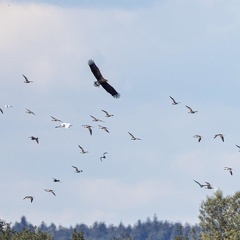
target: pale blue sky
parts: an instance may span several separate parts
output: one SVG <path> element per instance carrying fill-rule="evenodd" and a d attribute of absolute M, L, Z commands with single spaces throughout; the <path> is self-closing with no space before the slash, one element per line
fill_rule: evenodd
<path fill-rule="evenodd" d="M 239 109 L 240 69 L 239 61 L 240 19 L 239 15 L 240 5 L 239 1 L 214 1 L 168 0 L 170 1 L 133 2 L 129 6 L 125 0 L 115 6 L 106 1 L 87 3 L 79 6 L 68 0 L 69 5 L 60 4 L 56 5 L 51 0 L 42 5 L 36 1 L 0 1 L 0 40 L 1 87 L 0 106 L 4 112 L 0 117 L 2 127 L 0 137 L 2 147 L 1 152 L 0 184 L 2 195 L 0 202 L 1 207 L 0 214 L 2 219 L 12 222 L 17 221 L 24 214 L 31 223 L 38 225 L 41 221 L 69 226 L 79 223 L 91 224 L 95 221 L 104 221 L 108 224 L 134 224 L 139 219 L 143 220 L 156 214 L 162 220 L 198 223 L 199 204 L 213 191 L 202 189 L 192 181 L 211 182 L 215 188 L 220 188 L 227 194 L 234 194 L 239 188 L 240 154 L 235 144 L 240 144 L 239 127 L 240 116 Z M 103 74 L 121 95 L 121 99 L 114 99 L 103 89 L 93 87 L 94 78 L 87 63 L 89 58 L 93 58 Z M 52 122 L 50 116 L 72 123 L 73 127 L 69 129 L 55 129 L 56 124 Z M 92 121 L 90 114 L 104 120 L 104 125 L 110 128 L 108 134 L 99 129 L 97 124 Z M 94 126 L 92 137 L 81 125 L 90 124 Z M 226 142 L 213 138 L 216 133 L 224 133 Z M 131 141 L 127 132 L 131 132 L 143 141 Z M 223 170 L 226 165 L 234 168 L 234 176 Z M 172 106 L 169 95 L 182 103 L 177 106 Z M 78 143 L 90 152 L 85 155 L 80 154 Z M 190 115 L 185 105 L 189 105 L 199 113 Z M 28 85 L 24 84 L 22 74 L 26 75 L 33 83 Z M 82 174 L 75 174 L 72 164 L 84 170 Z M 39 145 L 27 138 L 32 135 L 39 137 Z M 57 196 L 44 192 L 45 187 L 54 189 Z M 102 109 L 114 114 L 113 118 L 105 118 Z M 34 195 L 34 203 L 22 199 L 27 195 Z M 196 133 L 203 136 L 200 144 L 193 137 Z M 32 116 L 25 113 L 25 108 L 31 109 L 37 116 Z M 103 163 L 99 159 L 105 151 L 109 152 Z M 63 183 L 57 184 L 52 182 L 52 177 L 59 178 Z M 5 109 L 4 104 L 12 104 L 13 108 Z"/>

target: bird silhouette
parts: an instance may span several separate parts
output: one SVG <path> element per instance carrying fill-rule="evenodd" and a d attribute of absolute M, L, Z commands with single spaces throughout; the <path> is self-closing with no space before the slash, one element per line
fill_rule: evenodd
<path fill-rule="evenodd" d="M 27 77 L 26 76 L 22 74 L 25 80 L 24 79 L 24 83 L 30 83 L 34 81 L 29 81 Z"/>

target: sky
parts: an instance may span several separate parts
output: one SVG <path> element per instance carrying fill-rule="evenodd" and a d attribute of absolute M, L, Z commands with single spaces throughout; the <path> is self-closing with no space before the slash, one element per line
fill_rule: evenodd
<path fill-rule="evenodd" d="M 0 186 L 1 190 L 0 207 L 1 219 L 14 223 L 24 215 L 31 224 L 38 225 L 42 222 L 70 227 L 82 223 L 91 225 L 96 221 L 117 225 L 121 222 L 125 225 L 134 224 L 139 220 L 144 221 L 155 214 L 159 220 L 194 224 L 199 222 L 198 218 L 200 203 L 220 188 L 225 195 L 231 195 L 239 190 L 240 168 L 240 151 L 235 145 L 240 145 L 239 125 L 240 119 L 239 103 L 240 75 L 240 28 L 240 1 L 204 0 L 124 1 L 80 1 L 17 1 L 5 0 L 0 2 L 0 79 L 1 85 L 0 106 L 4 113 L 0 114 L 1 130 L 0 138 L 1 148 Z M 95 79 L 88 65 L 88 59 L 93 59 L 105 78 L 122 96 L 116 100 L 101 87 L 93 87 Z M 51 115 L 73 125 L 69 129 L 55 128 L 60 123 L 51 121 Z M 214 190 L 200 188 L 193 180 L 212 183 Z M 109 133 L 105 132 L 91 119 L 90 114 L 104 121 L 99 124 L 109 128 Z M 93 126 L 93 136 L 83 127 L 85 123 Z M 195 115 L 188 113 L 186 105 L 198 111 Z M 223 168 L 227 166 L 233 168 L 233 177 Z M 224 134 L 225 141 L 213 137 L 219 133 Z M 133 141 L 128 133 L 134 134 L 141 141 Z M 30 136 L 39 137 L 39 144 L 30 140 Z M 33 82 L 26 85 L 22 73 Z M 195 133 L 203 136 L 200 143 L 194 137 Z M 174 98 L 181 104 L 173 105 L 169 96 Z M 82 173 L 76 174 L 72 166 L 82 169 Z M 106 118 L 102 109 L 115 116 Z M 23 197 L 29 195 L 34 197 L 33 203 Z M 78 145 L 90 153 L 81 154 Z M 35 116 L 26 113 L 26 107 L 34 112 Z M 52 188 L 56 195 L 43 191 Z M 108 153 L 101 163 L 100 158 L 104 152 Z M 61 183 L 54 183 L 53 178 L 61 179 Z M 14 107 L 6 108 L 8 104 Z"/>

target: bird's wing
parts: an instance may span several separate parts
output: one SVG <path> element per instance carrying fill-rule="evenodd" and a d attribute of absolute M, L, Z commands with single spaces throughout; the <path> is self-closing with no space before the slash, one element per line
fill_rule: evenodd
<path fill-rule="evenodd" d="M 100 83 L 103 88 L 115 98 L 120 98 L 120 94 L 107 82 L 102 82 Z"/>
<path fill-rule="evenodd" d="M 99 80 L 103 79 L 103 77 L 99 69 L 96 65 L 92 59 L 91 58 L 88 62 L 88 64 L 93 74 L 98 81 L 101 81 Z"/>
<path fill-rule="evenodd" d="M 24 75 L 22 74 L 26 81 L 28 81 L 28 78 Z"/>
<path fill-rule="evenodd" d="M 172 100 L 175 104 L 176 103 L 175 99 L 173 97 L 169 96 Z"/>
<path fill-rule="evenodd" d="M 135 138 L 134 135 L 129 132 L 128 132 L 131 137 L 134 138 Z"/>
<path fill-rule="evenodd" d="M 78 145 L 81 150 L 84 151 L 84 149 L 79 145 Z"/>
<path fill-rule="evenodd" d="M 187 108 L 191 111 L 192 111 L 192 108 L 186 105 Z"/>
<path fill-rule="evenodd" d="M 104 110 L 102 110 L 107 116 L 108 114 L 108 112 Z"/>
<path fill-rule="evenodd" d="M 201 185 L 198 181 L 194 180 L 194 183 L 195 181 L 198 185 L 202 187 L 202 183 Z"/>
<path fill-rule="evenodd" d="M 87 128 L 89 129 L 90 135 L 92 135 L 92 131 L 91 127 Z"/>

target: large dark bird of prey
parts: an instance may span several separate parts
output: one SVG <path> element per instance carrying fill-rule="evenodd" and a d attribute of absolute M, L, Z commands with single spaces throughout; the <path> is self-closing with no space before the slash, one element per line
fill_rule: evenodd
<path fill-rule="evenodd" d="M 99 69 L 96 65 L 92 59 L 91 58 L 88 62 L 88 64 L 93 74 L 97 80 L 97 81 L 94 82 L 94 86 L 98 87 L 99 86 L 101 85 L 103 88 L 115 98 L 119 98 L 120 96 L 120 94 L 108 83 L 107 79 L 104 78 L 101 73 Z"/>

